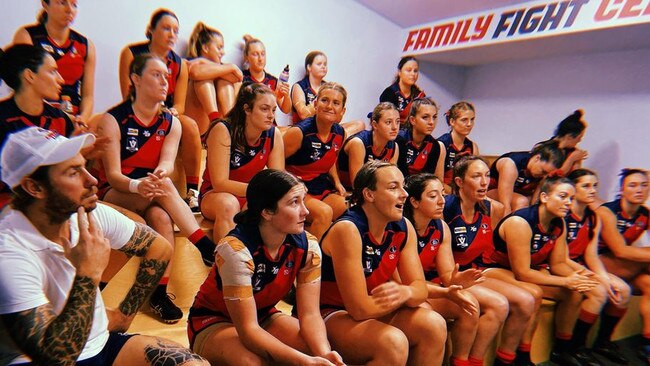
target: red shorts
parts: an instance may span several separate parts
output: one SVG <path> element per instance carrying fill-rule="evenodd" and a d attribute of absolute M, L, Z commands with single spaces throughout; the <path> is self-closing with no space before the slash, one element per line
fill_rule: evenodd
<path fill-rule="evenodd" d="M 223 314 L 217 313 L 210 315 L 204 315 L 194 316 L 190 313 L 188 317 L 188 334 L 190 349 L 193 349 L 196 337 L 199 333 L 212 325 L 225 322 L 228 323 L 232 323 L 232 319 Z M 273 315 L 280 312 L 277 308 L 273 307 L 263 314 L 258 314 L 258 323 L 262 324 L 266 321 Z"/>

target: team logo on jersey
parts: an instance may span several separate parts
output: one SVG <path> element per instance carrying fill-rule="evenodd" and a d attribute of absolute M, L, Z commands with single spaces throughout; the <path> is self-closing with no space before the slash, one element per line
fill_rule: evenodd
<path fill-rule="evenodd" d="M 321 143 L 317 142 L 312 142 L 311 145 L 314 149 L 320 149 L 322 145 Z"/>
<path fill-rule="evenodd" d="M 466 227 L 462 226 L 459 226 L 454 228 L 454 234 L 466 233 L 467 232 Z"/>
<path fill-rule="evenodd" d="M 272 273 L 274 274 L 278 274 L 279 271 L 279 267 L 277 266 L 273 266 L 272 269 Z"/>
<path fill-rule="evenodd" d="M 454 159 L 456 155 L 455 152 L 449 152 L 449 157 L 453 159 L 453 157 Z"/>
<path fill-rule="evenodd" d="M 263 263 L 259 263 L 261 264 L 258 264 L 257 268 L 257 272 L 264 273 L 262 272 L 266 272 L 266 265 Z"/>
<path fill-rule="evenodd" d="M 542 236 L 540 235 L 542 234 L 536 234 L 533 236 L 533 240 L 536 241 L 540 240 Z"/>
<path fill-rule="evenodd" d="M 523 177 L 517 177 L 516 182 L 522 184 L 527 180 Z"/>
<path fill-rule="evenodd" d="M 335 152 L 339 150 L 340 148 L 339 144 L 335 142 L 332 146 L 333 146 Z"/>
<path fill-rule="evenodd" d="M 139 150 L 138 142 L 136 138 L 131 136 L 127 139 L 127 143 L 126 150 L 133 153 Z"/>
<path fill-rule="evenodd" d="M 477 230 L 479 229 L 475 226 L 471 226 L 470 229 L 470 231 L 475 232 L 479 231 Z"/>
<path fill-rule="evenodd" d="M 71 54 L 71 58 L 72 56 L 73 58 L 78 56 L 78 53 L 75 47 L 73 45 L 70 49 Z"/>
<path fill-rule="evenodd" d="M 261 289 L 261 280 L 260 278 L 256 278 L 254 281 L 254 285 L 253 288 L 254 292 L 259 292 Z"/>
<path fill-rule="evenodd" d="M 250 156 L 255 156 L 256 152 L 255 150 L 250 150 L 249 153 Z"/>
<path fill-rule="evenodd" d="M 425 244 L 426 246 L 426 241 L 422 240 L 418 240 L 418 245 L 422 248 L 424 248 Z"/>
<path fill-rule="evenodd" d="M 127 131 L 127 135 L 130 136 L 138 136 L 139 134 L 139 130 L 135 128 L 128 128 Z"/>
<path fill-rule="evenodd" d="M 145 130 L 144 132 L 143 130 L 143 136 L 145 137 L 149 137 L 151 136 L 151 132 L 149 130 Z"/>
<path fill-rule="evenodd" d="M 370 246 L 366 246 L 365 253 L 368 255 L 373 255 L 374 253 L 374 248 Z"/>
<path fill-rule="evenodd" d="M 398 249 L 394 246 L 390 246 L 389 248 L 389 252 L 391 253 L 395 253 L 397 250 Z"/>
<path fill-rule="evenodd" d="M 456 242 L 458 247 L 463 249 L 468 247 L 467 239 L 466 235 L 460 235 L 456 236 Z"/>
<path fill-rule="evenodd" d="M 54 50 L 52 46 L 48 44 L 44 43 L 41 43 L 42 48 L 46 51 L 50 53 L 54 53 Z"/>
<path fill-rule="evenodd" d="M 481 229 L 486 230 L 490 227 L 485 223 L 482 223 L 481 225 Z"/>
<path fill-rule="evenodd" d="M 373 270 L 372 265 L 372 261 L 369 257 L 368 259 L 366 259 L 364 270 L 365 273 L 372 273 Z"/>
<path fill-rule="evenodd" d="M 164 136 L 165 134 L 165 130 L 163 129 L 158 129 L 156 132 L 157 135 L 160 136 Z"/>
<path fill-rule="evenodd" d="M 241 156 L 237 153 L 235 153 L 232 158 L 231 161 L 232 165 L 236 167 L 239 167 L 241 163 Z"/>
<path fill-rule="evenodd" d="M 434 239 L 434 241 L 433 239 L 431 243 L 433 247 L 434 246 L 435 246 L 439 244 L 439 240 L 438 239 Z"/>
<path fill-rule="evenodd" d="M 573 222 L 569 223 L 568 227 L 569 229 L 573 229 L 577 228 L 577 223 Z"/>
<path fill-rule="evenodd" d="M 316 149 L 315 148 L 312 152 L 311 156 L 310 154 L 310 159 L 314 161 L 319 160 L 321 156 L 320 150 Z"/>
<path fill-rule="evenodd" d="M 287 267 L 285 268 L 292 268 L 294 266 L 294 262 L 290 260 L 288 261 L 287 262 L 285 266 Z"/>

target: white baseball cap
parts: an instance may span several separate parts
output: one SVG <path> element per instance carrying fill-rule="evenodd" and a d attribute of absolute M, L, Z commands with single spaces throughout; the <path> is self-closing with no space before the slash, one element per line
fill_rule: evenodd
<path fill-rule="evenodd" d="M 37 127 L 30 127 L 9 135 L 2 149 L 1 155 L 0 178 L 11 188 L 18 186 L 24 178 L 32 174 L 38 167 L 57 164 L 75 157 L 82 148 L 92 145 L 96 138 L 91 134 L 85 134 L 69 138 L 60 135 L 55 132 Z"/>

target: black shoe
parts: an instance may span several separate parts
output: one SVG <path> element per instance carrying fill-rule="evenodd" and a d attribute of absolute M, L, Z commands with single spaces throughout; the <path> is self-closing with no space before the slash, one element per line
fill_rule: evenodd
<path fill-rule="evenodd" d="M 611 341 L 604 341 L 593 345 L 592 351 L 604 357 L 613 362 L 626 365 L 629 361 L 621 352 L 617 344 Z"/>
<path fill-rule="evenodd" d="M 550 360 L 554 363 L 561 366 L 581 366 L 583 365 L 568 352 L 564 352 L 552 351 L 550 355 Z"/>
<path fill-rule="evenodd" d="M 643 360 L 646 364 L 650 365 L 650 346 L 647 346 L 643 345 L 638 348 L 637 355 L 639 358 Z"/>
<path fill-rule="evenodd" d="M 590 350 L 584 347 L 579 347 L 576 351 L 572 352 L 573 357 L 577 359 L 582 365 L 587 366 L 603 366 L 601 362 L 592 355 Z"/>
<path fill-rule="evenodd" d="M 602 364 L 590 354 L 589 350 L 583 347 L 581 347 L 576 350 L 572 352 L 570 351 L 566 351 L 562 352 L 552 351 L 550 356 L 550 360 L 554 363 L 563 366 L 602 366 Z"/>
<path fill-rule="evenodd" d="M 183 318 L 183 314 L 182 310 L 171 301 L 176 297 L 171 294 L 158 295 L 154 292 L 151 297 L 149 302 L 152 312 L 156 314 L 160 319 L 162 321 L 169 324 L 172 324 L 177 322 Z"/>
<path fill-rule="evenodd" d="M 193 189 L 188 189 L 186 198 L 184 199 L 186 203 L 194 214 L 200 214 L 200 208 L 198 198 L 199 194 L 197 190 Z"/>

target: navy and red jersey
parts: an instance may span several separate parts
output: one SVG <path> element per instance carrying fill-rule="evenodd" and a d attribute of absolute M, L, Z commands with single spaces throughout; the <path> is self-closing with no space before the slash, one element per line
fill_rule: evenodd
<path fill-rule="evenodd" d="M 493 236 L 490 214 L 491 210 L 491 205 L 489 200 L 483 200 L 483 208 L 478 202 L 475 206 L 475 214 L 469 221 L 462 215 L 461 201 L 459 197 L 455 195 L 449 195 L 445 197 L 444 219 L 447 223 L 449 227 L 451 236 L 451 245 L 455 262 L 460 265 L 460 270 L 465 270 L 469 268 L 481 268 L 485 267 L 482 257 L 484 253 L 489 252 L 494 249 Z"/>
<path fill-rule="evenodd" d="M 530 267 L 536 269 L 548 264 L 548 258 L 554 247 L 558 238 L 563 234 L 563 222 L 562 218 L 553 218 L 549 228 L 546 232 L 541 226 L 539 220 L 539 204 L 520 209 L 510 214 L 498 223 L 493 233 L 494 248 L 492 252 L 484 254 L 484 259 L 487 264 L 491 266 L 497 266 L 505 268 L 512 268 L 509 260 L 506 241 L 499 235 L 500 226 L 509 218 L 513 216 L 521 217 L 526 220 L 532 231 L 530 242 Z"/>
<path fill-rule="evenodd" d="M 398 167 L 402 172 L 405 177 L 422 172 L 434 173 L 440 156 L 440 145 L 436 139 L 430 135 L 426 136 L 419 147 L 413 142 L 412 131 L 409 129 L 402 129 L 398 135 L 396 141 L 399 147 Z"/>
<path fill-rule="evenodd" d="M 121 169 L 122 174 L 132 179 L 139 179 L 147 176 L 147 174 L 153 172 L 158 165 L 165 137 L 170 133 L 174 117 L 169 112 L 165 111 L 156 116 L 153 121 L 147 123 L 140 121 L 133 111 L 131 101 L 127 100 L 106 112 L 114 117 L 120 129 L 120 147 Z M 99 173 L 99 187 L 106 187 L 108 183 L 103 168 L 100 164 Z"/>
<path fill-rule="evenodd" d="M 240 298 L 249 297 L 251 289 L 258 314 L 258 320 L 263 320 L 267 312 L 275 306 L 290 290 L 299 272 L 306 264 L 309 246 L 308 239 L 306 233 L 287 235 L 277 254 L 277 259 L 272 259 L 264 245 L 257 225 L 240 225 L 235 227 L 219 245 L 228 245 L 240 256 L 244 256 L 249 260 L 235 264 L 241 273 L 220 273 L 218 269 L 219 262 L 230 260 L 226 258 L 220 258 L 217 250 L 217 265 L 213 266 L 208 276 L 200 288 L 189 313 L 190 323 L 193 317 L 200 317 L 210 315 L 216 315 L 231 319 L 224 298 L 224 294 L 229 298 Z M 251 278 L 233 278 L 249 276 Z M 230 285 L 224 286 L 224 281 Z M 236 286 L 242 289 L 232 288 Z M 247 263 L 252 259 L 252 263 Z"/>
<path fill-rule="evenodd" d="M 436 267 L 436 259 L 439 250 L 444 238 L 444 234 L 442 222 L 440 219 L 432 219 L 425 230 L 425 234 L 421 236 L 418 232 L 417 239 L 418 243 L 417 248 L 424 272 L 425 278 L 428 281 L 435 281 L 439 276 Z"/>
<path fill-rule="evenodd" d="M 235 144 L 231 142 L 229 172 L 229 179 L 235 181 L 244 183 L 248 183 L 254 175 L 266 167 L 270 154 L 274 146 L 275 126 L 268 130 L 263 131 L 256 145 L 252 146 L 246 145 L 243 150 L 235 148 Z M 208 153 L 206 157 L 206 167 L 203 176 L 203 181 L 200 190 L 202 195 L 212 190 L 212 186 L 208 162 L 210 154 Z M 232 137 L 231 125 L 225 121 L 221 121 L 231 133 Z"/>
<path fill-rule="evenodd" d="M 396 106 L 400 115 L 400 120 L 402 125 L 406 124 L 411 105 L 414 99 L 423 98 L 427 95 L 416 87 L 412 87 L 411 94 L 408 98 L 401 93 L 398 82 L 395 82 L 383 91 L 379 98 L 379 102 L 390 102 Z"/>
<path fill-rule="evenodd" d="M 67 114 L 47 103 L 43 101 L 43 110 L 41 114 L 37 116 L 30 115 L 22 111 L 17 105 L 13 97 L 0 102 L 0 146 L 2 146 L 8 135 L 23 129 L 34 126 L 39 127 L 56 132 L 61 135 L 68 137 L 74 132 L 74 124 Z"/>
<path fill-rule="evenodd" d="M 309 194 L 318 195 L 331 187 L 328 174 L 331 167 L 336 163 L 338 156 L 343 144 L 345 131 L 339 124 L 333 124 L 331 128 L 329 136 L 326 140 L 321 140 L 319 136 L 315 117 L 310 117 L 294 126 L 301 130 L 303 135 L 301 147 L 293 155 L 286 159 L 286 170 L 295 175 L 305 182 Z"/>
<path fill-rule="evenodd" d="M 379 160 L 389 162 L 393 157 L 395 153 L 395 141 L 388 141 L 379 154 L 375 154 L 373 150 L 373 132 L 365 130 L 354 135 L 347 139 L 342 150 L 341 151 L 337 162 L 338 174 L 342 184 L 346 187 L 352 187 L 352 182 L 350 181 L 349 170 L 349 157 L 345 150 L 345 146 L 354 138 L 359 138 L 365 147 L 365 152 L 364 163 L 373 160 Z"/>
<path fill-rule="evenodd" d="M 174 104 L 174 94 L 182 66 L 182 58 L 172 50 L 170 50 L 163 61 L 166 63 L 168 70 L 168 84 L 167 97 L 165 101 L 165 106 L 172 108 Z M 128 45 L 129 49 L 134 57 L 141 54 L 150 53 L 149 41 Z"/>
<path fill-rule="evenodd" d="M 69 37 L 67 41 L 62 45 L 58 45 L 55 41 L 50 38 L 44 24 L 39 23 L 25 28 L 31 39 L 33 45 L 42 47 L 46 51 L 51 54 L 58 66 L 58 71 L 63 78 L 64 82 L 59 100 L 51 101 L 56 107 L 64 96 L 70 97 L 70 101 L 73 106 L 73 114 L 78 114 L 81 101 L 81 89 L 83 81 L 85 64 L 88 53 L 88 39 L 74 30 L 70 30 Z"/>
<path fill-rule="evenodd" d="M 265 71 L 263 80 L 255 80 L 251 74 L 250 70 L 246 69 L 247 70 L 243 70 L 243 78 L 242 85 L 248 84 L 257 83 L 268 85 L 271 90 L 275 91 L 277 87 L 278 79 L 274 76 L 270 74 Z"/>
<path fill-rule="evenodd" d="M 309 105 L 313 104 L 317 97 L 317 93 L 312 87 L 309 80 L 309 75 L 305 75 L 305 77 L 294 85 L 298 85 L 301 89 L 305 97 L 305 105 Z M 300 117 L 294 107 L 292 107 L 292 122 L 295 124 L 301 121 Z M 326 82 L 323 79 L 322 83 Z"/>
<path fill-rule="evenodd" d="M 490 169 L 490 180 L 489 189 L 497 189 L 499 177 L 499 173 L 496 166 L 498 161 L 504 158 L 510 158 L 515 164 L 518 174 L 514 184 L 513 191 L 516 193 L 526 196 L 531 196 L 543 178 L 536 178 L 531 176 L 527 168 L 527 164 L 531 157 L 531 152 L 522 151 L 520 152 L 510 152 L 503 155 L 494 161 Z"/>
<path fill-rule="evenodd" d="M 358 228 L 361 239 L 361 261 L 360 265 L 363 269 L 368 295 L 376 287 L 390 280 L 398 265 L 402 251 L 406 244 L 408 235 L 407 226 L 405 219 L 387 223 L 382 239 L 373 238 L 369 231 L 368 220 L 362 207 L 356 206 L 347 211 L 337 219 L 335 223 L 341 221 L 350 221 Z M 345 307 L 338 288 L 332 260 L 330 256 L 323 253 L 321 292 L 321 308 L 333 308 L 344 309 Z M 325 232 L 323 239 L 329 234 Z"/>
<path fill-rule="evenodd" d="M 588 207 L 586 207 L 583 218 L 581 219 L 571 212 L 564 218 L 567 231 L 567 243 L 570 259 L 584 265 L 585 264 L 584 255 L 588 245 L 595 235 L 595 228 L 597 224 L 597 217 L 595 212 Z"/>
<path fill-rule="evenodd" d="M 444 168 L 444 183 L 449 185 L 451 183 L 453 175 L 453 167 L 456 161 L 462 157 L 474 154 L 473 147 L 473 142 L 466 137 L 461 147 L 457 147 L 453 142 L 451 133 L 446 133 L 437 138 L 437 140 L 443 143 L 446 149 L 445 163 Z"/>
<path fill-rule="evenodd" d="M 607 207 L 616 217 L 618 230 L 625 240 L 626 244 L 630 245 L 636 241 L 643 233 L 645 231 L 650 229 L 649 224 L 649 209 L 645 206 L 641 206 L 633 217 L 627 217 L 627 216 L 621 207 L 621 201 L 620 198 L 606 203 L 601 206 Z M 601 236 L 599 244 L 599 254 L 605 254 L 611 252 L 606 242 L 603 241 Z"/>

